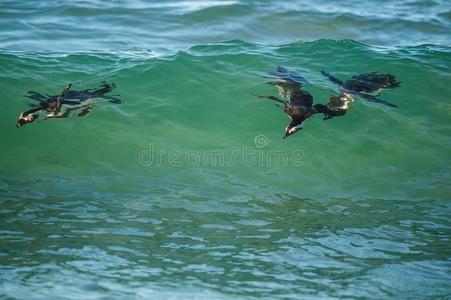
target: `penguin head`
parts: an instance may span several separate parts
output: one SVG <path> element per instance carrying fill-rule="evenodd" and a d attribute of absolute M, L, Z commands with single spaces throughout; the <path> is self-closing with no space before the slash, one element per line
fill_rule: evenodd
<path fill-rule="evenodd" d="M 23 126 L 28 123 L 30 123 L 37 119 L 40 116 L 36 114 L 28 114 L 22 113 L 19 117 L 18 122 L 17 120 L 16 126 L 17 128 L 21 128 Z"/>
<path fill-rule="evenodd" d="M 285 134 L 283 138 L 285 139 L 286 138 L 294 134 L 300 130 L 303 129 L 302 125 L 300 124 L 301 125 L 294 126 L 290 126 L 286 127 Z"/>

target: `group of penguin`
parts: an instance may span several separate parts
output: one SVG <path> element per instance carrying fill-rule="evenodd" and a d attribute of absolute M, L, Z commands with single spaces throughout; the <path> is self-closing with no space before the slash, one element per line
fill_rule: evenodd
<path fill-rule="evenodd" d="M 305 78 L 295 71 L 291 71 L 279 66 L 275 72 L 269 72 L 265 77 L 273 79 L 267 83 L 278 87 L 280 97 L 274 96 L 258 96 L 258 97 L 275 101 L 292 121 L 286 128 L 284 138 L 289 137 L 303 128 L 303 122 L 318 113 L 325 115 L 323 120 L 327 120 L 337 116 L 344 116 L 357 96 L 368 101 L 395 107 L 397 106 L 378 98 L 381 90 L 395 88 L 400 86 L 400 82 L 396 80 L 395 76 L 390 74 L 380 74 L 376 72 L 366 73 L 354 76 L 348 81 L 342 81 L 328 73 L 321 71 L 322 75 L 335 84 L 339 86 L 340 91 L 339 95 L 332 95 L 327 104 L 314 104 L 312 95 L 302 87 L 309 83 Z M 66 118 L 74 111 L 80 110 L 78 114 L 79 117 L 87 115 L 93 107 L 94 101 L 101 99 L 105 99 L 112 103 L 119 104 L 123 102 L 116 97 L 105 95 L 115 89 L 115 84 L 103 83 L 99 88 L 76 91 L 72 90 L 72 84 L 67 85 L 59 95 L 51 96 L 30 90 L 26 96 L 39 102 L 39 104 L 29 104 L 32 108 L 20 114 L 16 127 L 21 127 L 38 119 L 40 113 L 44 113 L 46 118 Z"/>
<path fill-rule="evenodd" d="M 289 137 L 303 128 L 303 122 L 311 117 L 315 114 L 320 113 L 324 115 L 323 121 L 339 116 L 344 116 L 357 96 L 368 101 L 382 104 L 393 107 L 397 107 L 396 105 L 378 98 L 381 90 L 395 88 L 400 86 L 400 82 L 396 80 L 395 76 L 390 74 L 380 74 L 377 72 L 366 73 L 353 76 L 352 79 L 344 82 L 321 70 L 321 74 L 331 81 L 339 86 L 340 91 L 339 95 L 332 95 L 327 104 L 314 104 L 312 95 L 307 91 L 302 89 L 309 82 L 297 72 L 291 71 L 279 66 L 276 72 L 269 73 L 267 77 L 275 80 L 267 82 L 276 86 L 279 90 L 280 97 L 272 96 L 258 96 L 261 98 L 269 99 L 280 104 L 281 108 L 291 120 L 290 124 L 286 127 L 284 138 Z"/>

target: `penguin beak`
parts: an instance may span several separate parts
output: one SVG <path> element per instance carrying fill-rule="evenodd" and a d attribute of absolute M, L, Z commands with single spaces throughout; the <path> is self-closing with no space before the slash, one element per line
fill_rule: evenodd
<path fill-rule="evenodd" d="M 285 139 L 290 136 L 294 134 L 296 132 L 291 132 L 293 133 L 285 133 L 285 136 L 284 134 L 283 139 Z"/>
<path fill-rule="evenodd" d="M 285 134 L 283 138 L 284 139 L 285 139 L 290 136 L 297 132 L 298 131 L 303 128 L 301 125 L 299 125 L 295 127 L 287 127 L 286 130 Z"/>

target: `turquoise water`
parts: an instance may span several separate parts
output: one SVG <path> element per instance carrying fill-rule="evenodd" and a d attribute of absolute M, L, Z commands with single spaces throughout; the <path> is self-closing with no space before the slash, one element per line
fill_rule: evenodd
<path fill-rule="evenodd" d="M 131 0 L 125 1 L 1 1 L 0 6 L 0 96 L 4 108 L 0 111 L 0 299 L 306 299 L 331 298 L 386 299 L 448 299 L 451 293 L 451 186 L 451 130 L 450 77 L 451 73 L 450 10 L 447 1 L 378 1 L 362 4 L 357 1 L 327 1 L 320 5 L 302 1 L 283 3 L 268 1 L 171 1 L 157 2 Z M 276 90 L 261 76 L 280 65 L 298 71 L 312 83 L 306 88 L 320 104 L 338 89 L 319 74 L 324 69 L 344 79 L 370 70 L 393 74 L 401 81 L 401 88 L 383 91 L 380 97 L 398 105 L 396 109 L 358 100 L 345 116 L 322 122 L 320 115 L 306 121 L 304 130 L 286 139 L 282 139 L 288 120 L 278 107 L 253 95 L 276 95 Z M 87 117 L 58 120 L 38 120 L 19 129 L 14 126 L 18 116 L 32 101 L 23 96 L 30 90 L 56 95 L 71 81 L 76 90 L 97 87 L 102 81 L 115 82 L 117 87 L 111 94 L 122 98 L 122 105 L 99 102 Z"/>

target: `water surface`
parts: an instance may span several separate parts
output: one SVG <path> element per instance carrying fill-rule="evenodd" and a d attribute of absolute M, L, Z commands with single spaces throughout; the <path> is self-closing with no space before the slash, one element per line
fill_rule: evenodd
<path fill-rule="evenodd" d="M 0 112 L 0 296 L 9 299 L 125 299 L 349 298 L 380 299 L 391 298 L 432 299 L 449 297 L 451 291 L 450 230 L 451 113 L 450 92 L 451 51 L 449 42 L 450 12 L 446 1 L 372 1 L 363 7 L 359 1 L 326 1 L 319 5 L 298 1 L 283 4 L 272 1 L 96 1 L 2 1 L 0 5 L 0 92 L 3 108 Z M 281 139 L 288 120 L 274 104 L 252 96 L 277 94 L 261 75 L 281 65 L 296 70 L 310 81 L 309 92 L 322 104 L 338 89 L 319 74 L 324 69 L 346 80 L 354 74 L 373 71 L 396 74 L 402 88 L 382 92 L 383 98 L 398 105 L 397 109 L 358 100 L 345 117 L 324 121 L 318 116 L 306 122 L 305 129 L 287 139 Z M 76 90 L 95 87 L 103 81 L 115 82 L 122 105 L 100 102 L 89 116 L 62 120 L 39 120 L 20 129 L 14 127 L 18 115 L 33 101 L 23 97 L 29 89 L 55 95 L 70 81 Z"/>

